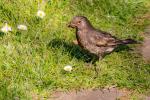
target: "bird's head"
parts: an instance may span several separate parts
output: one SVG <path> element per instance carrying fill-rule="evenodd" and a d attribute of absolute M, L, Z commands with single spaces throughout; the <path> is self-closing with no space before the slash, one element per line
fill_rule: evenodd
<path fill-rule="evenodd" d="M 73 17 L 73 18 L 69 24 L 68 27 L 70 27 L 80 29 L 84 29 L 91 28 L 92 27 L 89 21 L 86 17 L 82 16 L 77 16 Z"/>

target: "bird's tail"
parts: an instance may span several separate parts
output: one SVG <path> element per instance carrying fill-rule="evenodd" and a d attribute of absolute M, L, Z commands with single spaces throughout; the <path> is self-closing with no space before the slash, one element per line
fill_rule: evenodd
<path fill-rule="evenodd" d="M 126 40 L 122 40 L 122 44 L 138 44 L 140 43 L 132 39 L 124 39 Z"/>

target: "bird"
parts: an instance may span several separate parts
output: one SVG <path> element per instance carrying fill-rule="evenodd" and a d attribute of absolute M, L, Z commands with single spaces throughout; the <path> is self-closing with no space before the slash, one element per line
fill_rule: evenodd
<path fill-rule="evenodd" d="M 127 39 L 123 40 L 116 38 L 118 37 L 113 36 L 109 33 L 95 28 L 93 26 L 90 22 L 87 17 L 83 16 L 75 16 L 75 18 L 74 16 L 70 22 L 69 21 L 68 27 L 70 27 L 76 29 L 75 35 L 76 33 L 76 39 L 78 39 L 74 41 L 74 43 L 79 45 L 82 49 L 88 51 L 88 53 L 96 55 L 100 60 L 106 55 L 112 53 L 119 45 L 134 44 L 138 42 L 132 39 Z"/>

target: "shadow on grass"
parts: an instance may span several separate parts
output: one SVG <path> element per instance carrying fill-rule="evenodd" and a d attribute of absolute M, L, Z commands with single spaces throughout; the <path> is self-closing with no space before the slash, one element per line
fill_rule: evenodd
<path fill-rule="evenodd" d="M 95 63 L 98 59 L 99 58 L 94 55 L 90 54 L 86 51 L 82 50 L 79 46 L 72 43 L 66 42 L 65 40 L 61 39 L 54 39 L 50 41 L 48 45 L 49 47 L 56 48 L 60 48 L 60 47 L 64 48 L 63 52 L 69 52 L 70 56 L 77 58 L 79 60 L 83 60 L 85 62 L 89 63 L 90 62 Z"/>
<path fill-rule="evenodd" d="M 63 53 L 64 52 L 69 52 L 69 54 L 73 57 L 77 58 L 79 60 L 83 60 L 83 61 L 88 63 L 91 62 L 92 64 L 96 64 L 95 63 L 98 59 L 98 57 L 92 54 L 90 54 L 86 51 L 80 48 L 79 46 L 72 43 L 66 42 L 65 39 L 54 39 L 50 41 L 48 45 L 48 47 L 54 48 L 58 48 L 63 47 L 64 49 Z M 131 49 L 129 47 L 125 45 L 122 45 L 120 46 L 117 48 L 116 48 L 115 52 L 118 52 L 123 50 L 127 50 L 127 51 Z"/>
<path fill-rule="evenodd" d="M 114 51 L 114 52 L 127 51 L 133 50 L 131 47 L 130 49 L 128 45 L 119 45 Z"/>
<path fill-rule="evenodd" d="M 3 37 L 5 34 L 2 32 L 0 32 L 0 37 Z"/>

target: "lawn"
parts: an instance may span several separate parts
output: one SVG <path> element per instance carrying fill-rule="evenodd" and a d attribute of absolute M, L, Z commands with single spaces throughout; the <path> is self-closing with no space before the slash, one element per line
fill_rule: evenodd
<path fill-rule="evenodd" d="M 93 88 L 102 88 L 106 86 L 117 85 L 118 88 L 126 88 L 130 90 L 136 91 L 139 93 L 146 93 L 150 92 L 150 64 L 147 64 L 137 52 L 129 49 L 130 48 L 134 49 L 137 45 L 129 45 L 129 47 L 120 47 L 118 51 L 106 56 L 103 60 L 96 62 L 96 66 L 86 61 L 93 58 L 82 51 L 80 47 L 73 45 L 72 41 L 75 39 L 75 30 L 68 28 L 67 24 L 73 16 L 78 15 L 83 15 L 89 18 L 94 27 L 109 32 L 117 37 L 121 39 L 132 38 L 138 41 L 144 40 L 142 34 L 145 26 L 148 25 L 148 19 L 144 19 L 142 18 L 145 14 L 149 12 L 150 2 L 149 0 L 42 0 L 0 0 L 0 29 L 6 22 L 12 27 L 12 31 L 7 33 L 0 33 L 0 100 L 30 100 L 35 95 L 47 99 L 53 91 L 59 90 L 63 91 Z M 39 18 L 35 15 L 39 9 L 44 11 L 47 15 L 43 18 Z M 24 24 L 29 28 L 25 31 L 18 30 L 16 26 L 20 24 Z M 69 72 L 64 71 L 64 66 L 69 65 L 73 66 L 73 70 Z M 96 67 L 97 71 L 94 71 Z"/>

